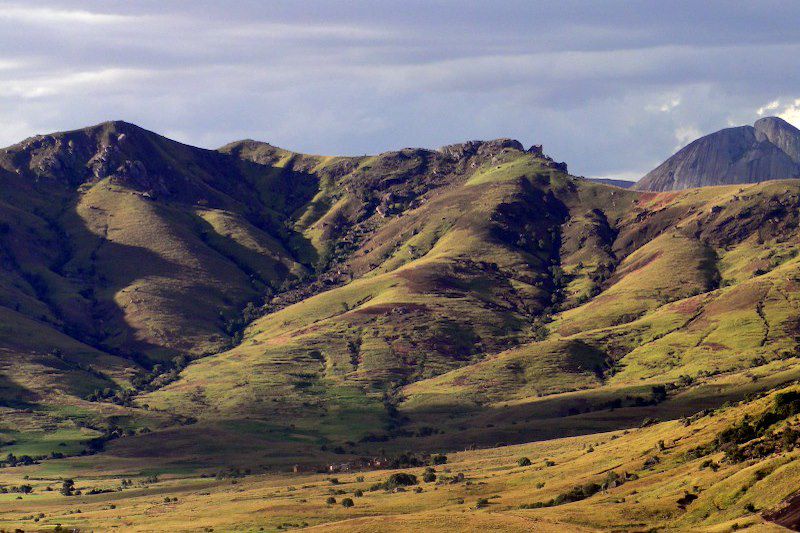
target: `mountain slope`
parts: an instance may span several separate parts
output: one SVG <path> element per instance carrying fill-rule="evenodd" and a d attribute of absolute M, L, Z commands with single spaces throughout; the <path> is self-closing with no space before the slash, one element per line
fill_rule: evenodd
<path fill-rule="evenodd" d="M 696 140 L 680 150 L 641 179 L 634 187 L 640 190 L 659 191 L 676 190 L 713 185 L 752 183 L 769 180 L 800 177 L 800 130 L 777 117 L 767 117 L 759 120 L 753 125 L 724 129 Z"/>
<path fill-rule="evenodd" d="M 132 125 L 118 122 L 35 138 L 0 152 L 0 295 L 0 457 L 30 455 L 42 464 L 0 468 L 0 483 L 9 483 L 24 471 L 47 480 L 74 474 L 140 476 L 142 485 L 117 497 L 139 502 L 155 474 L 189 476 L 216 491 L 235 490 L 200 475 L 238 476 L 245 472 L 357 468 L 370 461 L 413 466 L 431 453 L 540 441 L 527 447 L 544 470 L 565 438 L 579 435 L 558 458 L 560 480 L 547 488 L 529 486 L 533 476 L 511 477 L 501 488 L 517 506 L 556 497 L 576 484 L 568 477 L 593 478 L 621 465 L 645 478 L 657 467 L 640 465 L 658 440 L 678 439 L 681 447 L 703 445 L 710 434 L 678 429 L 678 419 L 773 390 L 799 379 L 800 181 L 790 180 L 659 193 L 624 189 L 570 176 L 564 165 L 513 140 L 473 141 L 431 150 L 409 148 L 360 158 L 303 155 L 256 141 L 237 141 L 214 151 L 182 145 Z M 675 527 L 719 522 L 706 516 L 679 517 L 650 499 L 636 523 Z M 759 124 L 755 142 L 792 151 L 791 141 L 779 123 Z M 569 464 L 590 443 L 607 445 L 606 432 L 617 431 L 625 446 Z M 565 522 L 589 527 L 620 526 L 620 517 L 598 522 L 580 503 Z M 660 451 L 664 472 L 684 472 L 686 461 Z M 647 445 L 623 432 L 658 419 L 670 421 L 643 432 Z M 671 499 L 681 491 L 666 473 L 655 485 Z M 57 509 L 74 501 L 54 492 L 43 499 Z M 102 493 L 82 495 L 81 507 L 112 499 Z M 710 491 L 728 495 L 723 482 L 704 475 Z M 514 508 L 514 512 L 554 519 L 554 512 Z M 732 463 L 725 475 L 744 475 L 746 464 Z M 464 488 L 458 482 L 440 486 L 440 495 Z M 304 511 L 316 521 L 331 509 Z M 505 458 L 505 447 L 479 453 Z M 722 421 L 705 421 L 703 427 L 723 430 Z M 762 499 L 772 507 L 787 494 Z M 741 516 L 738 503 L 724 516 Z"/>

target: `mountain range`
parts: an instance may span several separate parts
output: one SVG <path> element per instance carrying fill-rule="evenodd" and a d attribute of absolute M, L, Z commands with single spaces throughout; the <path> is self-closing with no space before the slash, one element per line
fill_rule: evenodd
<path fill-rule="evenodd" d="M 797 525 L 793 500 L 798 471 L 799 358 L 800 180 L 767 181 L 767 172 L 795 172 L 798 150 L 797 130 L 772 117 L 697 140 L 645 177 L 633 190 L 576 177 L 542 151 L 511 139 L 463 142 L 432 150 L 411 148 L 363 157 L 315 156 L 245 139 L 211 151 L 183 144 L 125 122 L 110 122 L 75 131 L 37 136 L 0 151 L 0 453 L 0 488 L 3 527 L 66 524 L 86 530 L 123 524 L 132 529 L 285 529 L 313 525 L 352 530 L 467 527 L 553 530 L 731 528 L 732 524 Z M 387 477 L 386 466 L 432 479 L 419 497 L 409 478 Z M 733 181 L 732 186 L 657 192 Z M 337 504 L 344 494 L 356 499 L 353 510 Z M 465 500 L 477 514 L 466 519 Z"/>

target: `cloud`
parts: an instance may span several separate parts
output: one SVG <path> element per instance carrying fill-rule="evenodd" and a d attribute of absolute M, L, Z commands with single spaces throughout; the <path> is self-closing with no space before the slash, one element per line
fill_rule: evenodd
<path fill-rule="evenodd" d="M 791 123 L 796 126 L 800 126 L 800 99 L 795 99 L 792 103 L 784 107 L 778 114 L 779 117 Z"/>
<path fill-rule="evenodd" d="M 731 124 L 751 124 L 759 112 L 797 115 L 800 81 L 800 37 L 795 26 L 800 6 L 776 1 L 765 6 L 726 6 L 723 18 L 716 4 L 607 1 L 603 6 L 572 0 L 557 3 L 510 0 L 502 11 L 487 3 L 411 0 L 401 4 L 387 0 L 341 3 L 310 0 L 302 3 L 248 0 L 232 3 L 199 0 L 183 3 L 43 0 L 30 7 L 22 3 L 0 3 L 0 123 L 17 125 L 0 133 L 0 139 L 10 143 L 30 134 L 79 127 L 113 118 L 123 118 L 159 132 L 171 132 L 183 141 L 213 148 L 241 137 L 260 138 L 291 149 L 327 154 L 362 154 L 415 145 L 434 147 L 466 139 L 512 136 L 528 144 L 543 143 L 546 151 L 581 175 L 640 175 L 694 137 Z"/>
<path fill-rule="evenodd" d="M 759 107 L 756 113 L 758 116 L 762 116 L 769 112 L 773 111 L 780 106 L 780 100 L 774 100 L 760 107 Z"/>
<path fill-rule="evenodd" d="M 61 25 L 65 24 L 98 25 L 119 24 L 133 21 L 131 17 L 115 14 L 100 13 L 84 10 L 80 10 L 43 7 L 34 7 L 15 4 L 0 4 L 0 20 L 4 20 L 37 25 Z"/>
<path fill-rule="evenodd" d="M 0 80 L 0 91 L 6 98 L 10 96 L 25 99 L 32 99 L 57 96 L 63 96 L 70 94 L 85 97 L 94 92 L 115 88 L 124 83 L 147 78 L 152 74 L 146 71 L 131 69 L 116 69 L 112 68 L 95 71 L 74 72 L 64 73 L 52 73 L 19 80 Z"/>
<path fill-rule="evenodd" d="M 682 148 L 696 139 L 702 136 L 703 134 L 699 129 L 693 126 L 681 126 L 675 130 L 674 135 L 678 143 L 675 147 L 675 150 Z"/>

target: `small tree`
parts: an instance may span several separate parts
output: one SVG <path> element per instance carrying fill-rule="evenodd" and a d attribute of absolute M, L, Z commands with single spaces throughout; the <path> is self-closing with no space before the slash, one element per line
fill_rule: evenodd
<path fill-rule="evenodd" d="M 60 490 L 60 493 L 65 496 L 72 496 L 74 493 L 75 484 L 73 479 L 66 479 L 62 481 L 62 486 Z"/>
<path fill-rule="evenodd" d="M 443 454 L 435 454 L 431 456 L 431 464 L 435 466 L 435 465 L 439 465 L 446 464 L 447 462 L 447 456 Z"/>
<path fill-rule="evenodd" d="M 350 498 L 344 498 L 341 503 L 342 503 L 342 506 L 346 508 L 353 507 L 354 505 L 354 503 L 352 499 Z"/>
<path fill-rule="evenodd" d="M 416 485 L 418 481 L 415 475 L 406 473 L 399 472 L 401 473 L 395 473 L 390 476 L 386 483 L 387 488 L 394 488 L 403 486 L 407 486 Z"/>

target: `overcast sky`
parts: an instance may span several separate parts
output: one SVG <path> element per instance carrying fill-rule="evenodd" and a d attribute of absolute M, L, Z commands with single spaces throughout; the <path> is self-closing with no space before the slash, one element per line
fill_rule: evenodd
<path fill-rule="evenodd" d="M 366 2 L 265 1 L 213 2 L 208 1 L 66 2 L 5 3 L 0 0 L 0 145 L 9 145 L 33 134 L 81 127 L 111 119 L 123 119 L 187 143 L 214 148 L 236 139 L 255 138 L 297 151 L 326 154 L 364 154 L 411 146 L 434 147 L 470 139 L 514 137 L 526 144 L 544 144 L 545 152 L 568 163 L 572 174 L 636 179 L 698 135 L 732 125 L 751 123 L 762 115 L 775 113 L 800 126 L 800 3 L 788 1 L 704 2 L 538 2 L 505 0 L 501 2 L 377 0 Z"/>

